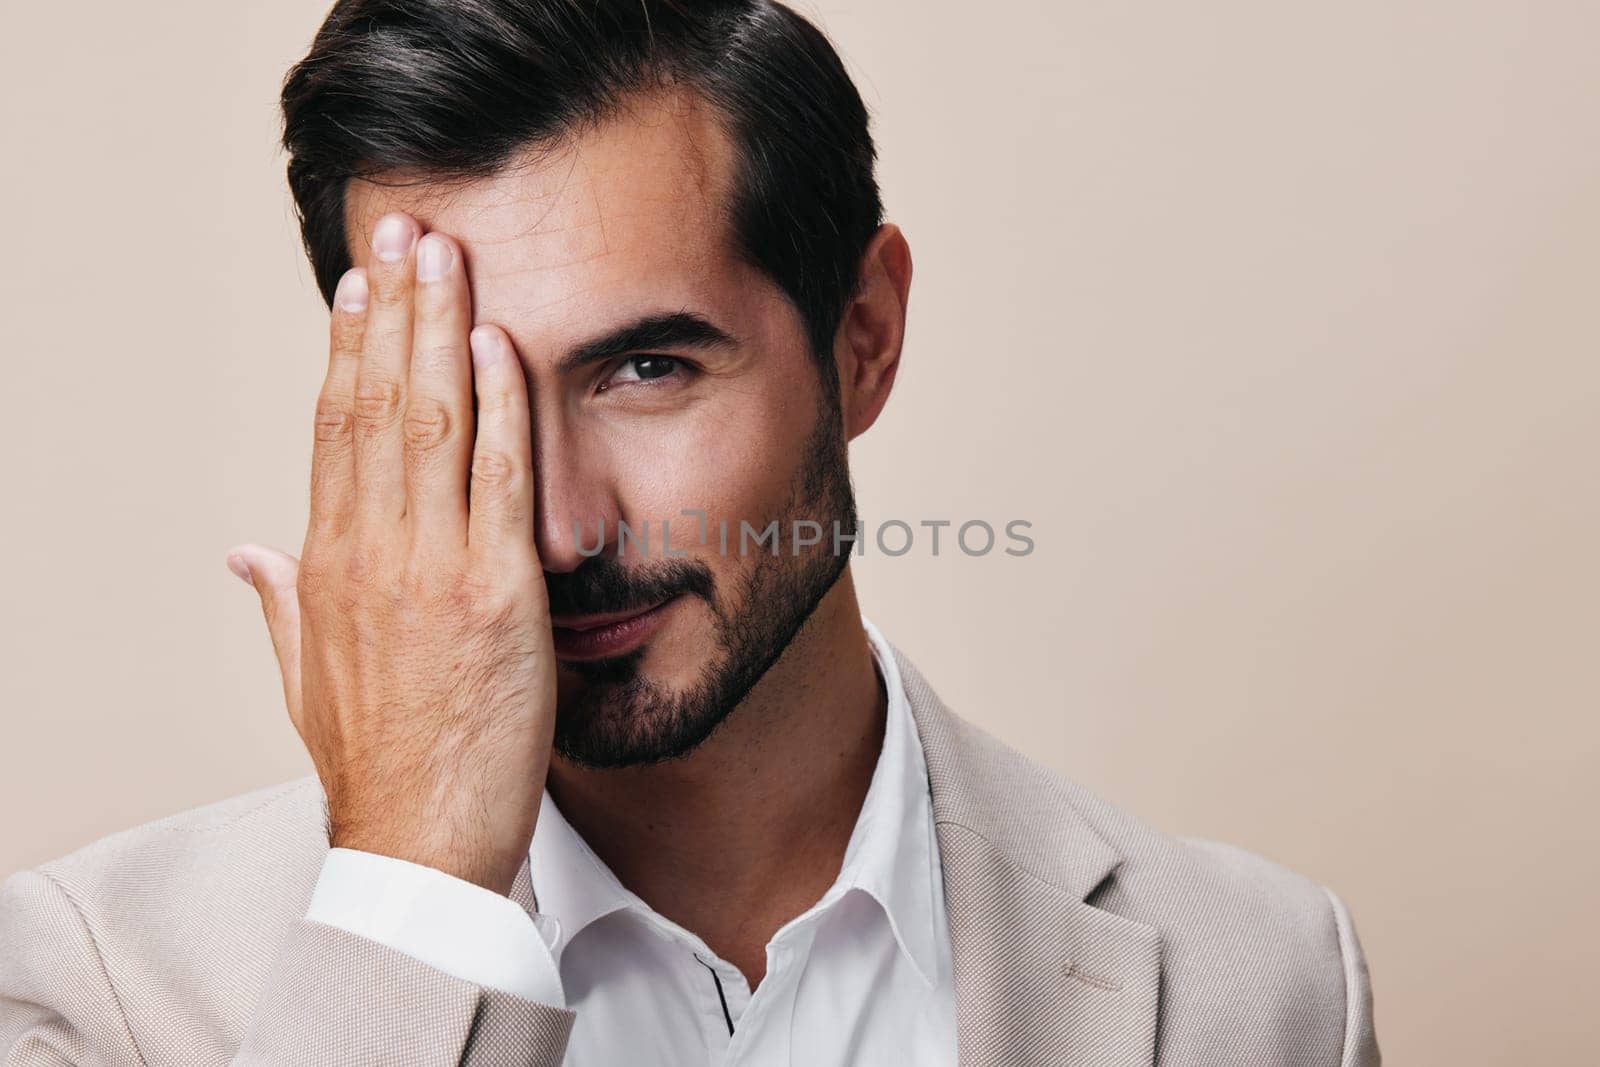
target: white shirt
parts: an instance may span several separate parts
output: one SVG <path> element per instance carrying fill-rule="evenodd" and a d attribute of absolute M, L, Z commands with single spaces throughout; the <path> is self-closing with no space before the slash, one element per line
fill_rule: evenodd
<path fill-rule="evenodd" d="M 365 852 L 333 848 L 327 858 L 306 916 L 396 948 L 459 978 L 577 1011 L 564 1063 L 581 1067 L 621 1065 L 909 1065 L 941 1067 L 957 1064 L 956 1008 L 941 874 L 924 755 L 893 653 L 876 626 L 862 619 L 889 700 L 883 746 L 837 878 L 817 903 L 783 925 L 766 945 L 767 973 L 753 994 L 739 969 L 712 952 L 698 936 L 653 910 L 615 877 L 544 793 L 529 858 L 539 915 L 531 917 L 513 900 L 436 870 Z"/>

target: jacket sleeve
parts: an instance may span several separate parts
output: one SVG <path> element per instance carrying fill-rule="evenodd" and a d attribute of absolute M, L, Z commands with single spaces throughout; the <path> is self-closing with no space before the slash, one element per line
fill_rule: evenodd
<path fill-rule="evenodd" d="M 343 848 L 328 851 L 304 918 L 384 944 L 452 976 L 486 988 L 500 990 L 530 1001 L 565 1008 L 564 987 L 553 954 L 553 923 L 509 897 L 426 866 L 393 857 Z"/>
<path fill-rule="evenodd" d="M 1345 978 L 1345 1031 L 1340 1067 L 1380 1067 L 1381 1055 L 1377 1044 L 1373 1019 L 1373 1000 L 1368 967 L 1350 915 L 1342 900 L 1332 890 L 1325 890 L 1330 901 L 1337 930 Z"/>
<path fill-rule="evenodd" d="M 306 1064 L 401 1063 L 423 1067 L 557 1067 L 563 1057 L 575 1013 L 460 980 L 384 944 L 307 919 L 293 927 L 281 951 L 276 968 L 234 1064 L 238 1067 L 283 1067 Z"/>
<path fill-rule="evenodd" d="M 242 1067 L 314 1067 L 362 1063 L 401 1063 L 423 1067 L 554 1067 L 562 1060 L 575 1013 L 459 980 L 378 942 L 318 923 L 303 920 L 290 929 L 234 1062 Z M 81 911 L 57 882 L 43 872 L 24 872 L 9 879 L 0 891 L 0 1063 L 10 1067 L 150 1067 Z"/>
<path fill-rule="evenodd" d="M 87 925 L 63 889 L 46 874 L 28 871 L 11 876 L 0 890 L 0 1063 L 13 1067 L 142 1067 L 145 1063 L 136 1046 Z"/>

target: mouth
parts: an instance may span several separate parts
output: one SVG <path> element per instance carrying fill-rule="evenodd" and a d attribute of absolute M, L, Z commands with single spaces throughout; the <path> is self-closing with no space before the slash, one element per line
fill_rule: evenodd
<path fill-rule="evenodd" d="M 634 650 L 659 629 L 669 609 L 680 598 L 674 597 L 653 606 L 628 612 L 574 616 L 553 616 L 551 620 L 554 650 L 558 660 L 583 661 L 614 657 Z"/>

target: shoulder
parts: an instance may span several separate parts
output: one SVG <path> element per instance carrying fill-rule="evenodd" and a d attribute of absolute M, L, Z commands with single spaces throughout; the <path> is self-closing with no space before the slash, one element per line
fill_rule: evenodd
<path fill-rule="evenodd" d="M 242 794 L 121 831 L 40 866 L 38 873 L 62 885 L 92 895 L 108 890 L 135 897 L 178 881 L 187 887 L 202 881 L 239 879 L 264 875 L 267 867 L 280 867 L 299 853 L 315 850 L 324 820 L 322 794 L 315 778 L 307 777 Z"/>
<path fill-rule="evenodd" d="M 1090 906 L 1147 926 L 1159 936 L 1161 967 L 1161 1045 L 1163 1062 L 1223 1062 L 1245 1048 L 1270 1056 L 1289 1050 L 1316 1050 L 1331 1063 L 1374 1063 L 1367 970 L 1349 913 L 1337 895 L 1316 881 L 1242 847 L 1168 834 L 943 708 L 930 706 L 923 719 L 938 751 L 930 757 L 930 770 L 941 768 L 951 820 L 973 830 L 1023 868 L 1054 884 L 1072 884 Z"/>
<path fill-rule="evenodd" d="M 304 911 L 326 850 L 322 791 L 314 778 L 303 778 L 197 808 L 114 834 L 58 859 L 8 877 L 0 894 L 0 942 L 25 947 L 34 955 L 90 951 L 112 986 L 153 981 L 200 1009 L 230 975 L 242 981 L 269 968 L 279 937 Z"/>
<path fill-rule="evenodd" d="M 1149 827 L 1100 800 L 1084 795 L 1083 805 L 1096 812 L 1105 833 L 1126 858 L 1090 903 L 1159 929 L 1163 964 L 1162 1056 L 1178 1062 L 1207 1061 L 1245 1041 L 1259 1049 L 1322 1050 L 1331 1064 L 1376 1062 L 1368 971 L 1349 911 L 1333 890 L 1260 855 L 1226 843 L 1170 836 Z"/>
<path fill-rule="evenodd" d="M 1079 827 L 1078 835 L 1044 836 L 1030 829 L 1026 839 L 1033 847 L 1045 840 L 1058 849 L 1078 847 L 1090 839 L 1113 856 L 1106 879 L 1088 887 L 1092 904 L 1158 926 L 1169 949 L 1178 952 L 1206 937 L 1309 965 L 1341 956 L 1337 899 L 1319 883 L 1261 855 L 1229 844 L 1169 834 L 1007 744 L 986 731 L 953 715 L 964 773 L 983 777 L 993 786 L 968 789 L 968 799 L 989 798 L 992 809 L 977 820 L 995 836 L 1018 836 L 996 825 L 1004 821 Z"/>
<path fill-rule="evenodd" d="M 1376 1054 L 1371 1033 L 1371 994 L 1365 959 L 1347 908 L 1333 890 L 1264 856 L 1230 844 L 1167 834 L 1053 771 L 1061 796 L 1121 856 L 1121 861 L 1087 901 L 1094 906 L 1155 928 L 1160 934 L 1162 967 L 1162 1057 L 1177 1062 L 1209 1061 L 1246 1043 L 1257 1049 L 1331 1049 L 1330 1063 L 1371 1063 Z"/>
<path fill-rule="evenodd" d="M 1238 944 L 1259 943 L 1261 949 L 1308 961 L 1339 953 L 1333 896 L 1319 883 L 1255 852 L 1227 843 L 1169 834 L 1148 824 L 1129 811 L 1062 777 L 1061 790 L 1076 811 L 1121 855 L 1121 862 L 1094 899 L 1099 906 L 1158 922 L 1170 941 L 1208 934 Z"/>

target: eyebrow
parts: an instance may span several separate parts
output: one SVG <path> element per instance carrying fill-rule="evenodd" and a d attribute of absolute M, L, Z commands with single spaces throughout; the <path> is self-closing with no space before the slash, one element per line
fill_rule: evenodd
<path fill-rule="evenodd" d="M 573 348 L 560 362 L 557 369 L 561 373 L 571 372 L 586 365 L 634 352 L 671 348 L 710 348 L 735 346 L 736 339 L 700 315 L 686 310 L 642 317 Z"/>

